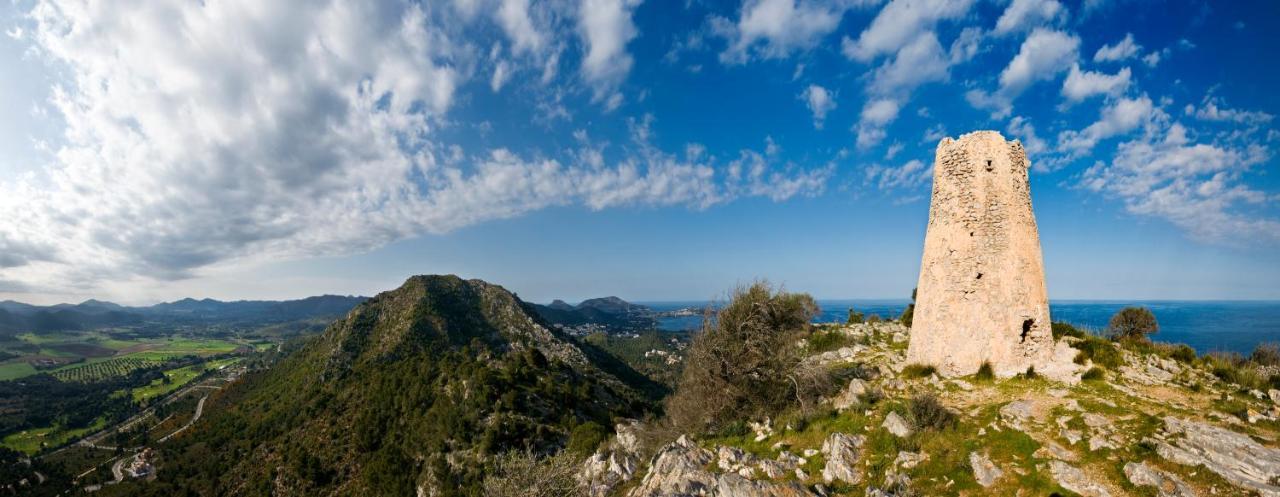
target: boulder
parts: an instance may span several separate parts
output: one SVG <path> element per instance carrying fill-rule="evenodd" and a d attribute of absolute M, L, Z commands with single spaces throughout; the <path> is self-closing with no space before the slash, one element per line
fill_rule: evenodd
<path fill-rule="evenodd" d="M 765 481 L 753 481 L 735 473 L 715 474 L 705 468 L 717 458 L 715 454 L 698 446 L 686 437 L 682 435 L 678 440 L 662 448 L 652 460 L 649 471 L 637 486 L 628 493 L 628 497 L 683 497 L 706 496 L 763 497 L 809 497 L 815 495 L 796 482 L 777 483 Z"/>
<path fill-rule="evenodd" d="M 1158 454 L 1168 460 L 1190 466 L 1202 465 L 1235 485 L 1254 491 L 1264 497 L 1280 497 L 1280 487 L 1273 484 L 1270 479 L 1276 475 L 1280 475 L 1280 450 L 1263 446 L 1246 435 L 1211 425 L 1170 416 L 1165 418 L 1165 440 L 1148 438 L 1147 441 L 1154 443 Z"/>
<path fill-rule="evenodd" d="M 858 468 L 858 464 L 861 458 L 861 449 L 866 437 L 859 435 L 850 436 L 842 433 L 833 433 L 824 441 L 821 451 L 826 456 L 826 463 L 822 472 L 823 480 L 827 483 L 839 480 L 852 484 L 861 483 L 862 475 Z"/>
<path fill-rule="evenodd" d="M 895 412 L 890 412 L 882 424 L 882 427 L 886 428 L 889 432 L 898 437 L 908 437 L 912 432 L 911 428 L 905 420 Z"/>
<path fill-rule="evenodd" d="M 1154 468 L 1144 463 L 1137 463 L 1129 462 L 1124 467 L 1124 472 L 1128 480 L 1136 486 L 1155 486 L 1158 497 L 1196 497 L 1196 493 L 1176 476 Z"/>
<path fill-rule="evenodd" d="M 639 462 L 639 445 L 638 438 L 639 420 L 626 420 L 616 425 L 616 436 L 612 441 L 585 461 L 577 476 L 578 481 L 590 497 L 604 497 L 618 485 L 633 478 Z"/>
<path fill-rule="evenodd" d="M 994 464 L 986 454 L 980 454 L 972 451 L 969 455 L 969 462 L 974 474 L 975 479 L 981 486 L 986 487 L 993 485 L 996 480 L 1003 476 L 1003 471 Z"/>
<path fill-rule="evenodd" d="M 1054 460 L 1049 462 L 1051 473 L 1060 486 L 1084 497 L 1111 497 L 1109 491 L 1102 485 L 1090 479 L 1082 470 L 1063 461 Z"/>
<path fill-rule="evenodd" d="M 867 384 L 864 380 L 857 378 L 853 378 L 850 382 L 848 387 L 833 400 L 833 406 L 838 410 L 842 410 L 847 409 L 857 404 L 862 396 L 866 395 L 868 388 Z"/>

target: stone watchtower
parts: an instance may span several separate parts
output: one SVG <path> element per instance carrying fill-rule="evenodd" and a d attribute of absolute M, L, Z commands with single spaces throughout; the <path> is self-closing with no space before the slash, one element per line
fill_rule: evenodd
<path fill-rule="evenodd" d="M 907 362 L 934 365 L 942 375 L 953 376 L 974 374 L 985 360 L 990 362 L 998 376 L 1009 377 L 1035 366 L 1037 371 L 1055 376 L 1070 369 L 1071 351 L 1058 352 L 1052 335 L 1040 243 L 1029 192 L 1028 159 L 1019 141 L 1008 142 L 996 131 L 976 131 L 956 139 L 944 138 L 937 148 L 929 219 L 919 278 Z"/>

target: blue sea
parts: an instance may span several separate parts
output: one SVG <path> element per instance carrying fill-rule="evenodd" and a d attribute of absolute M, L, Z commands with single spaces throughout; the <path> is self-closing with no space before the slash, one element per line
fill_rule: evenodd
<path fill-rule="evenodd" d="M 1105 329 L 1111 316 L 1125 306 L 1143 306 L 1149 308 L 1156 316 L 1160 329 L 1151 339 L 1159 341 L 1188 344 L 1201 353 L 1213 351 L 1232 351 L 1248 354 L 1257 344 L 1265 342 L 1280 342 L 1280 301 L 1083 301 L 1065 300 L 1052 302 L 1050 306 L 1051 319 L 1098 331 Z M 852 307 L 868 316 L 875 314 L 888 318 L 898 317 L 909 302 L 903 299 L 880 300 L 820 300 L 821 313 L 814 322 L 844 322 L 848 308 Z M 702 323 L 701 316 L 663 318 L 659 320 L 660 329 L 678 331 L 697 329 Z M 701 308 L 707 306 L 706 302 L 648 302 L 643 303 L 660 312 L 690 307 Z"/>

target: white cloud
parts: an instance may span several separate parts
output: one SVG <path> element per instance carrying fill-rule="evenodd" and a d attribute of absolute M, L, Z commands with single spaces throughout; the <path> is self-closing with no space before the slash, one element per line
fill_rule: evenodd
<path fill-rule="evenodd" d="M 1081 71 L 1078 64 L 1072 66 L 1062 88 L 1062 94 L 1069 102 L 1078 102 L 1095 95 L 1115 95 L 1122 94 L 1128 87 L 1130 83 L 1131 71 L 1127 67 L 1122 69 L 1114 75 L 1109 75 L 1099 72 Z"/>
<path fill-rule="evenodd" d="M 616 107 L 622 97 L 614 91 L 630 70 L 634 60 L 626 50 L 626 45 L 639 34 L 631 18 L 632 12 L 639 4 L 640 0 L 581 0 L 578 11 L 578 22 L 579 32 L 587 49 L 582 61 L 581 71 L 585 80 L 593 86 L 595 101 L 613 101 L 606 106 Z"/>
<path fill-rule="evenodd" d="M 933 165 L 927 165 L 919 160 L 912 160 L 898 167 L 887 167 L 873 164 L 865 168 L 865 183 L 873 185 L 882 190 L 889 190 L 902 189 L 913 190 L 930 183 L 933 175 Z"/>
<path fill-rule="evenodd" d="M 1029 120 L 1021 116 L 1016 116 L 1011 118 L 1006 128 L 1009 133 L 1019 138 L 1022 143 L 1027 154 L 1032 158 L 1046 151 L 1048 147 L 1044 140 L 1038 137 L 1034 127 Z"/>
<path fill-rule="evenodd" d="M 855 129 L 859 148 L 866 149 L 879 143 L 886 134 L 884 128 L 896 118 L 899 108 L 909 100 L 912 91 L 925 83 L 946 81 L 949 77 L 950 60 L 932 31 L 923 31 L 911 42 L 899 48 L 895 56 L 877 68 L 866 88 L 866 92 L 872 100 L 867 104 Z"/>
<path fill-rule="evenodd" d="M 754 55 L 765 58 L 783 58 L 798 50 L 806 50 L 816 45 L 820 39 L 835 30 L 845 12 L 855 4 L 868 2 L 805 0 L 744 0 L 736 24 L 722 17 L 712 18 L 712 30 L 729 41 L 728 46 L 720 56 L 721 61 L 727 63 L 744 63 Z"/>
<path fill-rule="evenodd" d="M 815 84 L 811 84 L 801 93 L 800 98 L 805 101 L 809 109 L 813 115 L 814 125 L 816 129 L 822 129 L 827 113 L 836 108 L 836 102 L 834 98 L 834 94 L 825 88 Z"/>
<path fill-rule="evenodd" d="M 1162 60 L 1163 56 L 1166 53 L 1163 51 L 1155 51 L 1157 52 L 1152 52 L 1142 58 L 1143 63 L 1149 67 L 1155 68 Z"/>
<path fill-rule="evenodd" d="M 1152 100 L 1144 95 L 1134 99 L 1120 99 L 1113 102 L 1103 109 L 1099 120 L 1081 131 L 1067 130 L 1059 134 L 1059 150 L 1078 156 L 1089 152 L 1096 144 L 1102 140 L 1129 132 L 1148 121 L 1153 115 L 1155 111 Z"/>
<path fill-rule="evenodd" d="M 41 174 L 0 179 L 0 249 L 5 281 L 54 293 L 74 288 L 190 277 L 267 260 L 362 252 L 408 236 L 443 232 L 552 205 L 583 205 L 596 209 L 624 205 L 679 205 L 701 208 L 752 194 L 778 200 L 822 191 L 831 167 L 809 169 L 768 161 L 763 171 L 735 175 L 707 153 L 686 161 L 642 141 L 621 147 L 613 161 L 600 156 L 603 145 L 583 143 L 570 160 L 525 155 L 499 148 L 474 154 L 437 140 L 437 129 L 448 124 L 460 91 L 473 76 L 493 86 L 495 78 L 476 69 L 482 56 L 471 45 L 455 43 L 441 25 L 456 27 L 454 9 L 426 10 L 413 4 L 376 5 L 358 0 L 342 0 L 319 6 L 249 0 L 85 3 L 50 0 L 35 5 L 30 36 L 47 62 L 61 66 L 70 77 L 55 90 L 52 104 L 67 124 L 53 164 Z M 623 55 L 622 44 L 595 40 L 590 52 L 610 53 L 607 66 Z"/>
<path fill-rule="evenodd" d="M 510 64 L 504 60 L 500 60 L 495 64 L 490 83 L 491 90 L 498 93 L 511 76 Z"/>
<path fill-rule="evenodd" d="M 1001 35 L 1023 31 L 1040 25 L 1051 24 L 1057 20 L 1066 17 L 1066 9 L 1056 0 L 1013 0 L 997 21 L 994 34 Z"/>
<path fill-rule="evenodd" d="M 933 32 L 925 31 L 914 40 L 900 49 L 892 61 L 887 62 L 877 69 L 868 89 L 872 94 L 879 95 L 904 94 L 927 82 L 945 81 L 948 77 L 949 58 L 942 48 Z"/>
<path fill-rule="evenodd" d="M 854 127 L 857 134 L 856 145 L 861 149 L 869 148 L 879 143 L 887 135 L 883 127 L 897 118 L 900 107 L 900 103 L 893 99 L 879 99 L 866 102 L 861 114 L 859 123 Z"/>
<path fill-rule="evenodd" d="M 1246 186 L 1242 177 L 1253 166 L 1271 159 L 1269 152 L 1258 144 L 1240 144 L 1236 145 L 1195 143 L 1187 137 L 1187 131 L 1181 124 L 1175 123 L 1163 129 L 1148 132 L 1143 137 L 1121 144 L 1111 163 L 1099 162 L 1083 173 L 1080 184 L 1082 188 L 1111 195 L 1121 200 L 1128 211 L 1134 214 L 1165 219 L 1181 229 L 1194 239 L 1214 243 L 1236 244 L 1280 241 L 1280 221 L 1250 213 L 1251 209 L 1240 207 L 1261 205 L 1269 198 L 1265 193 Z"/>
<path fill-rule="evenodd" d="M 501 0 L 501 4 L 495 14 L 499 23 L 511 41 L 514 52 L 518 54 L 528 52 L 542 52 L 547 36 L 535 27 L 529 11 L 529 0 Z"/>
<path fill-rule="evenodd" d="M 1249 111 L 1220 107 L 1221 100 L 1208 94 L 1203 100 L 1201 106 L 1197 108 L 1189 103 L 1184 109 L 1185 114 L 1201 120 L 1224 122 L 1232 122 L 1249 125 L 1259 125 L 1268 123 L 1273 120 L 1274 115 L 1261 111 Z"/>
<path fill-rule="evenodd" d="M 922 31 L 930 31 L 939 20 L 958 18 L 967 13 L 972 4 L 972 0 L 895 0 L 887 4 L 872 22 L 868 28 L 861 33 L 856 41 L 848 38 L 842 40 L 842 52 L 850 59 L 867 62 L 880 55 L 893 53 L 917 38 Z"/>
<path fill-rule="evenodd" d="M 972 89 L 965 93 L 966 100 L 975 108 L 991 110 L 993 118 L 1001 119 L 1007 117 L 1012 111 L 1012 101 L 1035 82 L 1052 80 L 1077 62 L 1080 39 L 1073 34 L 1041 28 L 1035 28 L 1021 44 L 1018 52 L 999 76 L 999 90 L 989 93 L 980 89 Z"/>
<path fill-rule="evenodd" d="M 1137 56 L 1141 51 L 1142 47 L 1135 42 L 1132 33 L 1127 33 L 1125 38 L 1113 45 L 1105 45 L 1096 51 L 1093 58 L 1094 62 L 1109 62 L 1122 61 Z"/>
<path fill-rule="evenodd" d="M 1063 32 L 1037 28 L 1022 43 L 1018 53 L 1000 75 L 1001 90 L 1009 95 L 1017 95 L 1034 82 L 1054 79 L 1060 72 L 1070 67 L 1077 59 L 1077 52 L 1080 42 L 1078 37 Z"/>
<path fill-rule="evenodd" d="M 969 61 L 981 51 L 981 44 L 985 35 L 982 29 L 977 27 L 966 27 L 953 42 L 949 50 L 950 62 L 953 65 Z"/>

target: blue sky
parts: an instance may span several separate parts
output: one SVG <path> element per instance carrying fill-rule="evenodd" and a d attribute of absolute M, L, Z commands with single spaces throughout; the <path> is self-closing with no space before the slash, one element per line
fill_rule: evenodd
<path fill-rule="evenodd" d="M 0 181 L 0 297 L 43 303 L 97 297 L 139 303 L 184 297 L 287 298 L 323 293 L 368 294 L 394 287 L 410 274 L 452 273 L 499 282 L 534 302 L 614 294 L 633 300 L 708 299 L 739 283 L 764 278 L 822 298 L 905 298 L 916 280 L 927 212 L 933 150 L 940 138 L 986 128 L 1023 141 L 1033 163 L 1032 182 L 1051 299 L 1280 299 L 1280 186 L 1276 177 L 1280 73 L 1270 56 L 1280 30 L 1280 6 L 1273 2 L 975 0 L 642 2 L 635 0 L 464 0 L 423 3 L 359 0 L 320 2 L 128 1 L 108 6 L 69 0 L 19 1 L 0 6 Z"/>

